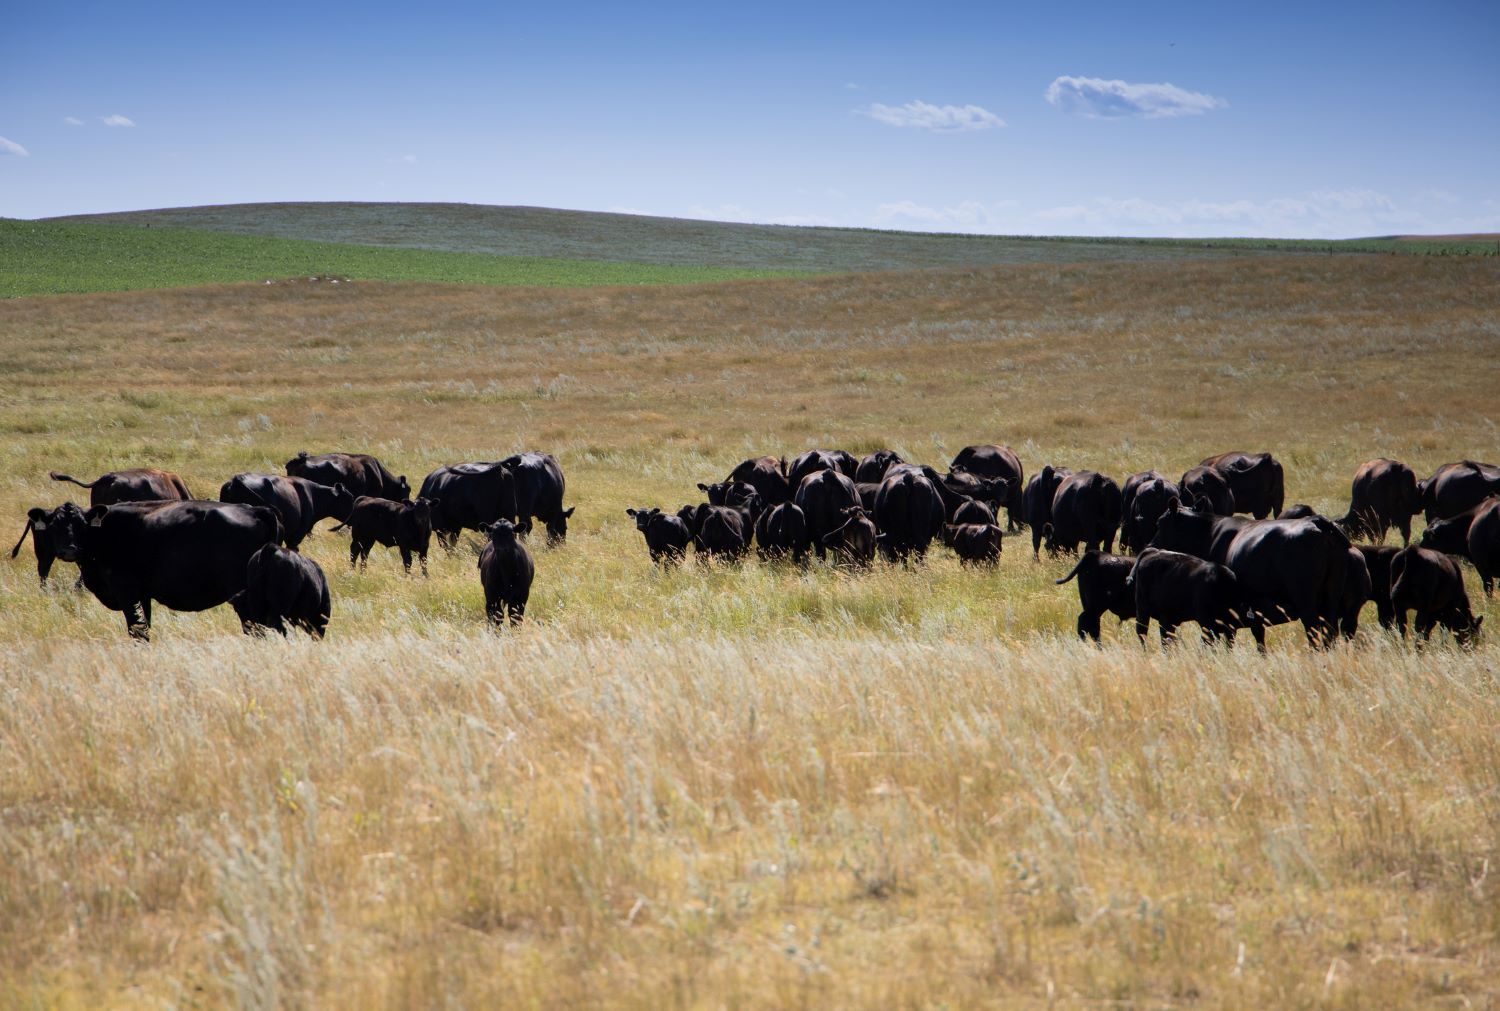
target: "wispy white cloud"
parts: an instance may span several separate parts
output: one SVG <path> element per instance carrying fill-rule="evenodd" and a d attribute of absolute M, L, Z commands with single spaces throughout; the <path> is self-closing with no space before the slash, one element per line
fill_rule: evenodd
<path fill-rule="evenodd" d="M 1015 200 L 1003 200 L 986 203 L 975 201 L 964 201 L 953 205 L 938 207 L 925 206 L 909 200 L 878 204 L 875 215 L 876 225 L 891 226 L 916 224 L 940 230 L 969 231 L 993 231 L 1012 217 L 1009 213 L 1019 205 Z"/>
<path fill-rule="evenodd" d="M 105 125 L 111 127 L 123 127 L 130 128 L 136 125 L 131 119 L 119 114 L 112 114 L 112 115 L 101 117 L 101 122 Z"/>
<path fill-rule="evenodd" d="M 25 147 L 4 137 L 0 137 L 0 155 L 8 155 L 20 157 L 29 157 L 29 153 Z"/>
<path fill-rule="evenodd" d="M 853 91 L 863 90 L 860 84 L 853 82 L 847 82 L 843 85 L 846 90 Z"/>
<path fill-rule="evenodd" d="M 63 118 L 62 122 L 67 125 L 76 127 L 80 127 L 85 125 L 83 120 L 72 116 L 68 116 Z"/>
<path fill-rule="evenodd" d="M 418 160 L 417 156 L 412 153 L 407 153 L 400 156 L 392 157 L 386 159 L 386 164 L 403 164 L 407 165 L 416 164 Z"/>
<path fill-rule="evenodd" d="M 970 132 L 1006 126 L 1000 117 L 977 105 L 956 106 L 952 105 L 937 106 L 920 100 L 915 100 L 900 106 L 890 106 L 876 103 L 863 110 L 864 114 L 879 122 L 896 127 L 925 129 L 929 131 L 947 133 Z"/>
<path fill-rule="evenodd" d="M 1123 81 L 1069 76 L 1060 76 L 1053 81 L 1045 92 L 1046 100 L 1054 106 L 1092 118 L 1118 118 L 1122 117 L 1167 118 L 1196 115 L 1227 106 L 1227 101 L 1214 96 L 1185 90 L 1169 83 L 1131 83 Z"/>

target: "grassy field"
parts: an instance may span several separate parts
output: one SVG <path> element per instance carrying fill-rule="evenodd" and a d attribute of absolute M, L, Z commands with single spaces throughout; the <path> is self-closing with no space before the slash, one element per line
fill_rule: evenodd
<path fill-rule="evenodd" d="M 360 245 L 165 227 L 132 227 L 110 224 L 0 220 L 0 299 L 40 294 L 184 287 L 212 283 L 314 277 L 504 285 L 571 286 L 696 283 L 765 276 L 782 271 L 564 259 Z"/>
<path fill-rule="evenodd" d="M 1493 237 L 1456 237 L 1439 240 L 1404 238 L 1339 241 L 1240 239 L 1198 240 L 992 236 L 743 224 L 539 208 L 454 204 L 380 203 L 289 203 L 193 207 L 82 216 L 55 220 L 191 229 L 325 241 L 484 253 L 748 269 L 842 272 L 1027 263 L 1166 260 L 1341 252 L 1493 255 L 1500 251 Z"/>
<path fill-rule="evenodd" d="M 151 463 L 177 470 L 203 495 L 237 470 L 277 470 L 296 450 L 370 449 L 415 481 L 437 464 L 543 447 L 563 461 L 577 513 L 565 547 L 535 546 L 538 575 L 526 626 L 511 634 L 485 629 L 472 549 L 434 558 L 430 579 L 404 577 L 391 552 L 350 573 L 342 537 L 320 531 L 304 547 L 329 573 L 335 613 L 327 642 L 245 640 L 227 611 L 158 615 L 152 645 L 127 643 L 122 620 L 60 578 L 40 592 L 27 554 L 0 567 L 0 1003 L 49 1006 L 128 1004 L 831 1006 L 1190 1004 L 1213 1007 L 1494 1003 L 1500 996 L 1500 911 L 1490 866 L 1500 866 L 1500 648 L 1412 650 L 1368 627 L 1354 644 L 1312 656 L 1293 629 L 1274 630 L 1269 654 L 1143 649 L 1109 622 L 1102 650 L 1076 644 L 1066 561 L 1036 561 L 1011 537 L 998 572 L 966 571 L 941 554 L 913 570 L 652 569 L 624 508 L 695 501 L 694 487 L 755 452 L 886 445 L 939 466 L 970 441 L 1008 441 L 1027 464 L 1177 472 L 1214 451 L 1273 449 L 1287 466 L 1288 498 L 1342 513 L 1356 464 L 1386 454 L 1427 472 L 1444 460 L 1499 457 L 1500 265 L 1494 258 L 1249 258 L 997 267 L 644 288 L 536 289 L 385 283 L 254 285 L 14 299 L 0 309 L 0 510 L 19 535 L 24 509 L 68 497 L 45 477 Z M 1492 627 L 1500 619 L 1470 573 L 1470 594 Z"/>

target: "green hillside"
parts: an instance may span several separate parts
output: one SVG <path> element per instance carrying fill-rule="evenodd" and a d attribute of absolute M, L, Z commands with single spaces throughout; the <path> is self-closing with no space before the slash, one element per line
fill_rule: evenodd
<path fill-rule="evenodd" d="M 240 234 L 486 254 L 746 269 L 844 272 L 1013 263 L 1176 259 L 1316 252 L 1496 252 L 1495 242 L 1386 239 L 1339 241 L 1234 239 L 1208 240 L 1004 237 L 729 223 L 525 207 L 405 203 L 284 203 L 192 207 L 55 219 L 198 229 Z"/>
<path fill-rule="evenodd" d="M 366 280 L 440 282 L 509 285 L 572 286 L 695 283 L 770 276 L 770 271 L 453 252 L 394 246 L 371 246 L 175 228 L 50 221 L 41 222 L 0 219 L 0 298 L 52 293 L 164 288 L 316 275 L 334 275 Z"/>

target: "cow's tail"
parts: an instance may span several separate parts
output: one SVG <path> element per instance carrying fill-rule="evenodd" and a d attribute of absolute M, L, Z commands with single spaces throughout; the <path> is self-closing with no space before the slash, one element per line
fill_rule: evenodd
<path fill-rule="evenodd" d="M 338 532 L 350 527 L 350 521 L 344 521 L 333 527 L 329 528 L 330 532 Z"/>
<path fill-rule="evenodd" d="M 1056 585 L 1062 585 L 1074 579 L 1093 559 L 1095 552 L 1088 551 L 1083 554 L 1070 572 L 1064 577 L 1055 581 Z"/>
<path fill-rule="evenodd" d="M 103 478 L 97 479 L 93 482 L 83 482 L 71 476 L 52 471 L 48 474 L 52 480 L 56 481 L 73 483 L 82 487 L 91 489 Z"/>
<path fill-rule="evenodd" d="M 16 543 L 10 555 L 11 559 L 17 557 L 22 545 L 26 539 L 27 535 L 31 533 L 33 529 L 34 522 L 28 515 L 28 520 L 25 528 L 20 538 Z"/>
<path fill-rule="evenodd" d="M 271 530 L 271 534 L 266 543 L 277 545 L 281 543 L 284 535 L 284 531 L 279 514 L 275 509 L 268 506 L 254 506 L 250 507 L 263 515 L 263 519 L 269 523 Z"/>

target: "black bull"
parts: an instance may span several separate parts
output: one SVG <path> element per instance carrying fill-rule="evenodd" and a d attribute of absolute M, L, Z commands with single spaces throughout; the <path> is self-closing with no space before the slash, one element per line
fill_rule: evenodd
<path fill-rule="evenodd" d="M 1258 646 L 1264 647 L 1264 626 L 1301 620 L 1309 642 L 1315 646 L 1330 644 L 1338 630 L 1350 544 L 1343 532 L 1322 516 L 1291 520 L 1253 520 L 1240 516 L 1226 517 L 1174 505 L 1161 518 L 1152 547 L 1179 551 L 1228 566 L 1238 578 L 1255 612 L 1248 621 Z"/>

